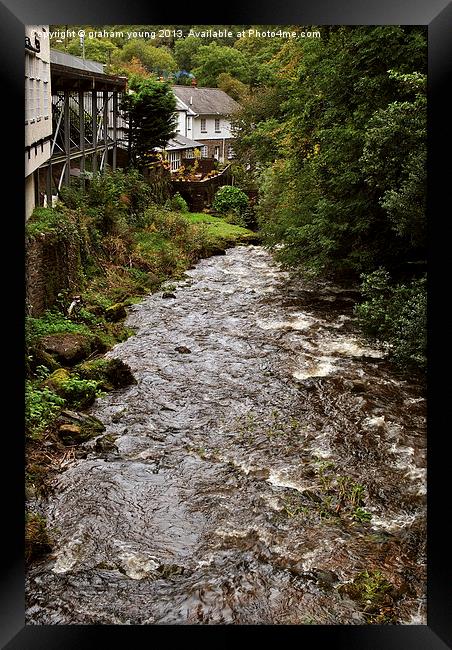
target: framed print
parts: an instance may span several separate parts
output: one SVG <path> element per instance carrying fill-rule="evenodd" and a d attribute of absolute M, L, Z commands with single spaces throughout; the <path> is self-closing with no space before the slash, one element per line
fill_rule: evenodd
<path fill-rule="evenodd" d="M 281 636 L 347 648 L 442 649 L 452 646 L 450 572 L 448 568 L 446 431 L 440 408 L 448 401 L 441 375 L 447 318 L 437 315 L 446 238 L 437 237 L 447 209 L 449 109 L 445 98 L 451 71 L 451 6 L 444 0 L 428 4 L 414 1 L 230 5 L 226 17 L 211 7 L 181 9 L 175 26 L 173 9 L 104 3 L 91 6 L 4 0 L 1 6 L 5 141 L 5 241 L 13 240 L 15 253 L 5 265 L 5 324 L 16 322 L 5 346 L 5 423 L 6 464 L 11 471 L 4 489 L 4 538 L 7 546 L 2 593 L 2 648 L 91 648 L 111 638 L 126 642 L 153 639 L 154 630 L 202 635 L 205 630 Z M 21 150 L 25 120 L 25 188 Z"/>

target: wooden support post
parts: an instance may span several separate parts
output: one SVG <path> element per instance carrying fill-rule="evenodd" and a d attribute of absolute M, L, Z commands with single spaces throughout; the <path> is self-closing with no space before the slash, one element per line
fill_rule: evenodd
<path fill-rule="evenodd" d="M 85 169 L 85 125 L 84 94 L 83 90 L 79 89 L 78 95 L 79 107 L 79 121 L 80 141 L 79 146 L 81 153 L 80 163 L 81 185 L 84 190 L 85 186 L 85 179 L 84 175 Z"/>
<path fill-rule="evenodd" d="M 92 164 L 92 171 L 93 173 L 97 172 L 97 91 L 93 90 L 92 93 L 92 117 L 93 145 L 94 151 L 93 155 Z"/>
<path fill-rule="evenodd" d="M 104 172 L 108 163 L 108 91 L 104 89 L 103 94 L 103 128 L 104 150 Z"/>
<path fill-rule="evenodd" d="M 52 164 L 50 160 L 49 161 L 47 168 L 46 185 L 47 203 L 47 207 L 52 207 Z"/>
<path fill-rule="evenodd" d="M 64 94 L 64 142 L 65 160 L 66 164 L 65 168 L 64 181 L 65 185 L 69 186 L 70 182 L 70 124 L 69 101 L 69 91 L 65 89 Z"/>
<path fill-rule="evenodd" d="M 116 170 L 117 164 L 117 130 L 118 108 L 118 93 L 115 89 L 113 92 L 113 140 L 112 163 L 112 167 L 113 171 Z"/>

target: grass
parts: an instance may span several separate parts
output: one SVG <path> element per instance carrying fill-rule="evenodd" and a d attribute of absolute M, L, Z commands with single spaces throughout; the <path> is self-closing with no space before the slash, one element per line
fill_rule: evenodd
<path fill-rule="evenodd" d="M 225 243 L 229 244 L 240 243 L 245 243 L 256 238 L 256 233 L 246 228 L 236 225 L 231 224 L 220 218 L 208 214 L 200 213 L 190 213 L 182 215 L 192 224 L 204 226 L 206 234 L 213 244 L 220 244 Z"/>

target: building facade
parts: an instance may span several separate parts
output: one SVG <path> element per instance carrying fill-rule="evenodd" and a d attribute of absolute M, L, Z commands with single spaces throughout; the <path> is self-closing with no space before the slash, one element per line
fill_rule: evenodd
<path fill-rule="evenodd" d="M 51 91 L 49 25 L 26 25 L 25 30 L 25 216 L 27 220 L 39 202 L 38 187 L 36 180 L 36 170 L 50 158 L 51 152 L 52 122 L 52 108 Z"/>
<path fill-rule="evenodd" d="M 196 141 L 197 146 L 201 145 L 201 154 L 203 158 L 212 158 L 222 163 L 232 159 L 234 155 L 233 148 L 233 135 L 231 131 L 231 117 L 239 108 L 239 104 L 219 88 L 199 88 L 195 86 L 172 86 L 176 99 L 177 124 L 176 128 L 177 134 Z"/>

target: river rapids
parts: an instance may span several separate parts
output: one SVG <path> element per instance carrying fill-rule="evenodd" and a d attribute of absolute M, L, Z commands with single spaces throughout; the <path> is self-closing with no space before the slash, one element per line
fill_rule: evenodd
<path fill-rule="evenodd" d="M 127 323 L 136 333 L 108 354 L 129 363 L 138 383 L 98 399 L 90 412 L 105 423 L 110 450 L 92 440 L 84 444 L 85 457 L 76 459 L 55 481 L 43 511 L 56 542 L 52 554 L 27 571 L 27 624 L 426 624 L 426 404 L 421 383 L 399 376 L 382 351 L 361 338 L 353 318 L 354 293 L 329 284 L 290 277 L 260 246 L 239 246 L 222 255 L 203 260 L 170 290 L 172 298 L 158 291 L 131 308 Z"/>

